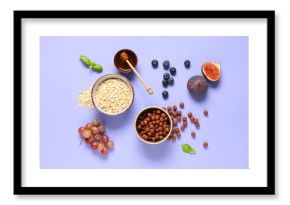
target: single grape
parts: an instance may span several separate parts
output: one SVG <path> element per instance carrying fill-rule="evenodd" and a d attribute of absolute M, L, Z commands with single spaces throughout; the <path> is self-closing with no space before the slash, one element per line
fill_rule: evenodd
<path fill-rule="evenodd" d="M 109 139 L 110 138 L 106 135 L 103 135 L 101 139 L 103 143 L 106 143 L 104 144 L 108 143 Z"/>
<path fill-rule="evenodd" d="M 108 141 L 107 144 L 106 144 L 109 149 L 111 149 L 115 146 L 114 145 L 112 141 Z"/>
<path fill-rule="evenodd" d="M 90 123 L 86 124 L 86 127 L 84 127 L 88 130 L 92 130 L 90 129 L 94 126 Z"/>
<path fill-rule="evenodd" d="M 98 134 L 99 133 L 99 129 L 95 126 L 94 125 L 91 129 L 92 134 Z"/>
<path fill-rule="evenodd" d="M 92 144 L 93 141 L 94 143 L 94 139 L 91 135 L 91 137 L 85 139 L 85 142 L 88 144 Z"/>
<path fill-rule="evenodd" d="M 83 134 L 81 133 L 86 129 L 84 127 L 80 127 L 78 130 L 79 134 Z"/>
<path fill-rule="evenodd" d="M 101 125 L 98 127 L 100 133 L 104 133 L 105 131 L 105 127 Z"/>
<path fill-rule="evenodd" d="M 98 143 L 94 141 L 91 143 L 91 147 L 94 151 L 95 150 L 98 148 Z"/>
<path fill-rule="evenodd" d="M 101 135 L 99 134 L 95 134 L 94 136 L 93 134 L 93 139 L 98 142 L 101 141 Z"/>
<path fill-rule="evenodd" d="M 110 150 L 106 147 L 104 147 L 104 149 L 100 152 L 104 155 L 108 155 L 109 151 Z"/>
<path fill-rule="evenodd" d="M 99 120 L 97 119 L 96 119 L 92 121 L 92 124 L 95 126 L 99 126 L 101 124 Z"/>
<path fill-rule="evenodd" d="M 102 151 L 105 147 L 106 146 L 102 143 L 98 143 L 97 150 Z"/>
<path fill-rule="evenodd" d="M 91 135 L 91 131 L 86 129 L 86 131 L 85 129 L 82 133 L 82 135 L 85 139 L 90 137 Z"/>

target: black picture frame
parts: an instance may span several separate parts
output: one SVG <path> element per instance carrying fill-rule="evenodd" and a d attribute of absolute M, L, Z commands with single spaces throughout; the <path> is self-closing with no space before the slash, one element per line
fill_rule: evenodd
<path fill-rule="evenodd" d="M 121 194 L 140 195 L 202 195 L 206 194 L 217 195 L 222 194 L 233 195 L 231 194 L 240 195 L 271 195 L 275 194 L 275 101 L 275 11 L 14 11 L 14 195 L 45 195 L 49 194 L 60 195 L 117 195 Z M 267 19 L 267 186 L 265 187 L 22 187 L 22 168 L 21 151 L 22 135 L 22 123 L 19 123 L 22 117 L 22 112 L 21 108 L 22 104 L 21 81 L 22 75 L 21 60 L 21 27 L 22 19 L 36 18 L 40 19 L 53 18 L 216 18 L 223 19 L 227 18 L 236 19 Z M 268 85 L 271 81 L 271 86 Z"/>

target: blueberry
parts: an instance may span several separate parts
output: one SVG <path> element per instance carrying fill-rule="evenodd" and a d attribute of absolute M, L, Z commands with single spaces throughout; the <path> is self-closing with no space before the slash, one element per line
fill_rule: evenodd
<path fill-rule="evenodd" d="M 171 77 L 168 81 L 169 85 L 173 85 L 174 83 L 174 79 L 172 78 Z"/>
<path fill-rule="evenodd" d="M 152 63 L 153 68 L 157 68 L 158 66 L 158 61 L 156 60 L 152 60 L 151 65 Z"/>
<path fill-rule="evenodd" d="M 167 87 L 168 85 L 168 81 L 166 80 L 164 80 L 162 81 L 163 87 Z"/>
<path fill-rule="evenodd" d="M 188 68 L 190 67 L 190 61 L 189 60 L 185 60 L 184 63 L 185 67 Z"/>
<path fill-rule="evenodd" d="M 167 99 L 169 95 L 168 91 L 163 91 L 162 94 L 163 98 Z"/>
<path fill-rule="evenodd" d="M 170 62 L 168 60 L 164 60 L 163 63 L 163 65 L 164 69 L 168 70 L 170 66 Z"/>
<path fill-rule="evenodd" d="M 164 73 L 163 78 L 165 80 L 169 80 L 170 76 L 170 74 L 168 73 Z"/>
<path fill-rule="evenodd" d="M 171 75 L 175 75 L 176 73 L 176 68 L 175 67 L 171 67 L 170 69 L 170 73 Z"/>

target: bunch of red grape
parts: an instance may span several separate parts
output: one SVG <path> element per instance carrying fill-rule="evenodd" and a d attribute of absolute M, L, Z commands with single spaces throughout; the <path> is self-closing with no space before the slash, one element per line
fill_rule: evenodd
<path fill-rule="evenodd" d="M 78 131 L 81 136 L 82 136 L 86 143 L 88 143 L 93 150 L 97 150 L 101 152 L 101 154 L 106 155 L 108 155 L 109 151 L 110 148 L 111 150 L 114 146 L 113 142 L 110 140 L 108 136 L 104 134 L 105 132 L 105 128 L 97 118 L 90 123 L 86 124 L 86 126 L 82 127 L 80 127 Z"/>

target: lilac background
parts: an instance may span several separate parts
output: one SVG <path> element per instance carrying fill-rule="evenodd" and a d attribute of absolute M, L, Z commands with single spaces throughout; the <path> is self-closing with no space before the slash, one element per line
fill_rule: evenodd
<path fill-rule="evenodd" d="M 50 37 L 42 36 L 40 40 L 40 156 L 40 168 L 144 168 L 248 168 L 248 37 L 243 36 L 229 37 L 92 37 Z M 135 100 L 130 110 L 118 117 L 111 117 L 98 113 L 96 109 L 78 108 L 77 101 L 80 89 L 87 88 L 103 74 L 112 73 L 118 73 L 113 64 L 113 55 L 122 48 L 128 48 L 134 50 L 138 56 L 139 62 L 137 68 L 142 76 L 155 92 L 153 96 L 149 96 L 137 78 L 132 74 L 126 75 L 132 82 L 135 92 Z M 136 114 L 144 107 L 152 105 L 164 106 L 177 104 L 181 101 L 185 102 L 184 114 L 190 111 L 199 118 L 201 126 L 199 130 L 189 123 L 188 127 L 182 135 L 182 138 L 174 143 L 166 142 L 159 145 L 148 145 L 140 141 L 137 137 L 134 130 L 134 122 Z M 85 143 L 79 147 L 80 138 L 77 132 L 78 127 L 92 121 L 96 117 L 101 118 L 107 129 L 107 133 L 116 146 L 107 158 L 93 152 Z M 188 78 L 194 75 L 201 74 L 201 65 L 206 61 L 221 62 L 222 78 L 216 87 L 210 86 L 206 97 L 201 101 L 192 98 L 188 92 L 186 86 Z M 163 88 L 161 82 L 164 70 L 161 64 L 164 59 L 170 60 L 171 65 L 176 67 L 175 86 L 167 88 L 170 96 L 168 100 L 163 100 L 161 94 Z M 104 66 L 104 71 L 100 74 L 89 70 L 79 61 L 79 54 L 85 55 Z M 186 142 L 196 149 L 197 154 L 189 155 L 182 152 L 180 145 Z M 151 66 L 151 59 L 159 59 L 159 67 L 155 70 Z M 191 59 L 191 69 L 185 69 L 183 63 L 185 59 Z M 201 145 L 205 141 L 209 142 L 209 147 L 206 151 Z M 203 116 L 203 109 L 208 109 L 210 114 L 207 118 Z M 189 136 L 191 131 L 195 131 L 197 135 L 196 140 Z"/>

